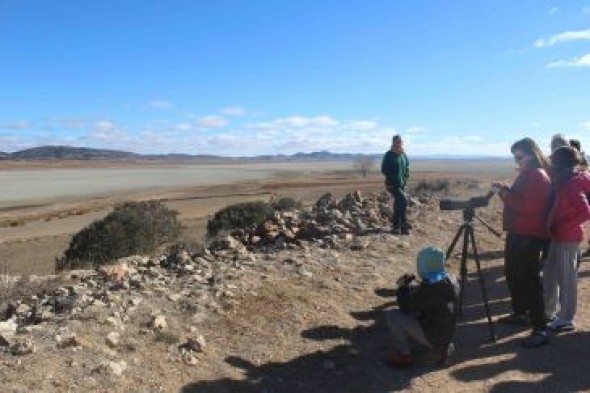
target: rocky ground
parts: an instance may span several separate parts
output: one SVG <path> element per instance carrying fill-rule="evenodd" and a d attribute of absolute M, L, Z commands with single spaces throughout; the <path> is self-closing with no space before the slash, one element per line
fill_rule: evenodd
<path fill-rule="evenodd" d="M 382 363 L 391 350 L 381 311 L 394 306 L 393 283 L 400 274 L 413 271 L 416 252 L 425 245 L 448 246 L 463 221 L 460 212 L 440 212 L 437 198 L 428 193 L 416 194 L 409 211 L 414 228 L 410 236 L 393 235 L 386 231 L 391 204 L 387 195 L 352 192 L 339 200 L 328 193 L 307 209 L 285 211 L 254 229 L 241 231 L 225 236 L 201 250 L 176 248 L 157 256 L 133 256 L 96 271 L 76 271 L 52 277 L 4 277 L 3 316 L 0 320 L 0 385 L 3 392 L 320 392 L 463 391 L 589 391 L 590 380 L 584 360 L 590 345 L 588 334 L 588 271 L 583 263 L 580 275 L 580 296 L 577 331 L 554 337 L 550 346 L 528 351 L 518 344 L 527 331 L 493 324 L 497 341 L 492 344 L 473 259 L 468 259 L 468 278 L 462 316 L 456 336 L 456 352 L 445 369 L 437 369 L 428 353 L 421 355 L 414 370 L 394 371 Z M 501 265 L 503 243 L 476 220 L 476 236 L 493 320 L 510 310 Z M 477 212 L 488 222 L 499 229 L 500 204 L 495 199 L 490 207 Z M 485 185 L 468 184 L 471 194 L 485 194 Z M 461 245 L 452 254 L 450 268 L 456 272 Z"/>

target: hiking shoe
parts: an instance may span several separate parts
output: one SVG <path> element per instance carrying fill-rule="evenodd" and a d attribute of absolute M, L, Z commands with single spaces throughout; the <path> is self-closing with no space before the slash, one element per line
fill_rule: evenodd
<path fill-rule="evenodd" d="M 411 355 L 412 354 L 401 354 L 395 353 L 390 356 L 390 358 L 385 362 L 391 367 L 400 369 L 404 369 L 412 367 L 413 363 L 413 359 Z"/>
<path fill-rule="evenodd" d="M 554 316 L 552 317 L 544 317 L 545 323 L 547 326 L 554 323 L 557 319 L 558 318 Z"/>
<path fill-rule="evenodd" d="M 548 334 L 546 330 L 534 330 L 529 337 L 525 338 L 522 342 L 522 345 L 526 348 L 536 348 L 545 345 L 549 344 L 549 339 Z"/>
<path fill-rule="evenodd" d="M 454 349 L 454 344 L 451 342 L 450 344 L 438 346 L 433 349 L 436 360 L 436 362 L 439 367 L 443 367 L 445 366 L 448 359 L 450 357 L 454 354 L 455 348 Z"/>
<path fill-rule="evenodd" d="M 560 320 L 556 320 L 547 325 L 548 329 L 556 333 L 566 332 L 573 331 L 575 328 L 573 323 L 571 322 L 564 321 Z"/>
<path fill-rule="evenodd" d="M 498 322 L 502 324 L 518 326 L 527 326 L 529 323 L 529 319 L 527 315 L 525 314 L 519 314 L 513 313 L 498 319 Z"/>
<path fill-rule="evenodd" d="M 404 235 L 409 235 L 410 233 L 408 229 L 404 227 L 402 227 L 401 230 L 401 234 Z"/>

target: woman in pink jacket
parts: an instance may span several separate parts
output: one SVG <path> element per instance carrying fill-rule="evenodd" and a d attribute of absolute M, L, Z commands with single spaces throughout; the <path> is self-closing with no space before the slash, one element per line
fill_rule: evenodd
<path fill-rule="evenodd" d="M 549 329 L 557 332 L 570 331 L 574 329 L 574 319 L 577 303 L 577 256 L 580 244 L 584 237 L 584 223 L 590 219 L 590 206 L 588 200 L 590 193 L 590 174 L 576 170 L 576 166 L 580 164 L 580 154 L 576 149 L 570 146 L 565 146 L 558 149 L 552 154 L 553 182 L 549 213 L 547 220 L 547 228 L 551 241 L 547 261 L 543 271 L 543 278 L 545 301 L 545 313 L 551 321 L 548 325 Z"/>

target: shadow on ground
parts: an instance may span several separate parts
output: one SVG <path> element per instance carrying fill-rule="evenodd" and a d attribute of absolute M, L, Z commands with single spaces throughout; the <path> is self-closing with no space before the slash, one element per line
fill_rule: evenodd
<path fill-rule="evenodd" d="M 388 332 L 382 310 L 392 307 L 395 303 L 391 298 L 396 292 L 386 288 L 375 289 L 375 293 L 389 301 L 373 309 L 350 313 L 360 323 L 354 328 L 326 325 L 301 332 L 302 339 L 315 341 L 336 340 L 341 343 L 330 350 L 309 353 L 285 362 L 273 362 L 257 365 L 244 358 L 229 356 L 224 360 L 230 365 L 243 371 L 245 379 L 239 380 L 229 378 L 191 383 L 181 388 L 181 393 L 280 392 L 346 393 L 350 392 L 381 393 L 410 389 L 419 389 L 420 384 L 413 386 L 413 380 L 431 373 L 439 373 L 434 377 L 442 387 L 450 379 L 452 384 L 466 382 L 461 388 L 499 392 L 546 392 L 590 390 L 590 375 L 586 359 L 590 344 L 590 332 L 576 332 L 553 337 L 550 345 L 535 349 L 525 349 L 519 343 L 525 328 L 496 324 L 498 316 L 511 312 L 509 297 L 503 275 L 502 264 L 481 265 L 496 342 L 492 342 L 481 288 L 473 260 L 469 259 L 462 314 L 459 319 L 455 339 L 456 354 L 447 363 L 448 369 L 441 372 L 427 355 L 420 356 L 417 366 L 410 370 L 393 370 L 383 363 L 390 351 Z M 526 373 L 539 381 L 516 381 L 505 374 L 512 372 Z M 490 252 L 482 258 L 487 261 L 499 256 L 501 252 Z"/>
<path fill-rule="evenodd" d="M 320 351 L 304 355 L 285 362 L 272 362 L 257 366 L 246 359 L 233 356 L 224 359 L 229 364 L 245 372 L 245 380 L 236 380 L 226 378 L 214 381 L 203 381 L 190 384 L 182 388 L 181 393 L 259 392 L 332 392 L 337 393 L 355 392 L 382 393 L 401 390 L 408 387 L 411 379 L 434 370 L 433 364 L 427 357 L 413 370 L 395 370 L 387 366 L 384 362 L 390 351 L 388 333 L 382 309 L 389 307 L 390 302 L 371 310 L 350 313 L 360 322 L 371 322 L 367 324 L 360 324 L 353 328 L 326 325 L 301 332 L 302 339 L 317 341 L 336 340 L 346 343 L 337 346 L 329 351 Z"/>
<path fill-rule="evenodd" d="M 512 340 L 482 348 L 478 352 L 479 364 L 456 368 L 451 375 L 458 380 L 467 382 L 474 381 L 489 381 L 489 391 L 494 392 L 561 392 L 586 391 L 590 390 L 590 376 L 586 359 L 590 343 L 590 332 L 576 332 L 553 337 L 549 346 L 533 349 L 522 348 L 517 340 Z M 538 381 L 523 381 L 511 380 L 502 374 L 518 371 L 528 374 L 537 375 Z M 513 352 L 514 356 L 508 359 L 497 361 L 498 357 L 504 354 Z"/>

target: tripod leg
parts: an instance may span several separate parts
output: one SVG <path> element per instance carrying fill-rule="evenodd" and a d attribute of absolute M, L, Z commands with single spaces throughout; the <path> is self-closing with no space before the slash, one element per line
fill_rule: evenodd
<path fill-rule="evenodd" d="M 486 313 L 490 330 L 491 338 L 492 342 L 496 342 L 496 338 L 492 321 L 491 316 L 489 304 L 483 276 L 481 268 L 480 260 L 475 240 L 475 235 L 473 227 L 469 227 L 469 228 L 466 232 L 467 236 L 470 237 L 475 261 L 478 275 L 478 280 L 480 284 Z"/>
<path fill-rule="evenodd" d="M 457 314 L 462 317 L 463 307 L 464 291 L 467 273 L 466 263 L 468 250 L 469 230 L 470 227 L 466 225 L 462 225 L 463 235 L 463 245 L 461 257 L 460 272 L 460 291 L 459 302 L 457 310 Z"/>
<path fill-rule="evenodd" d="M 446 252 L 446 259 L 448 260 L 450 257 L 457 242 L 461 235 L 464 230 L 464 226 L 461 226 L 458 230 L 453 240 L 448 248 Z"/>

